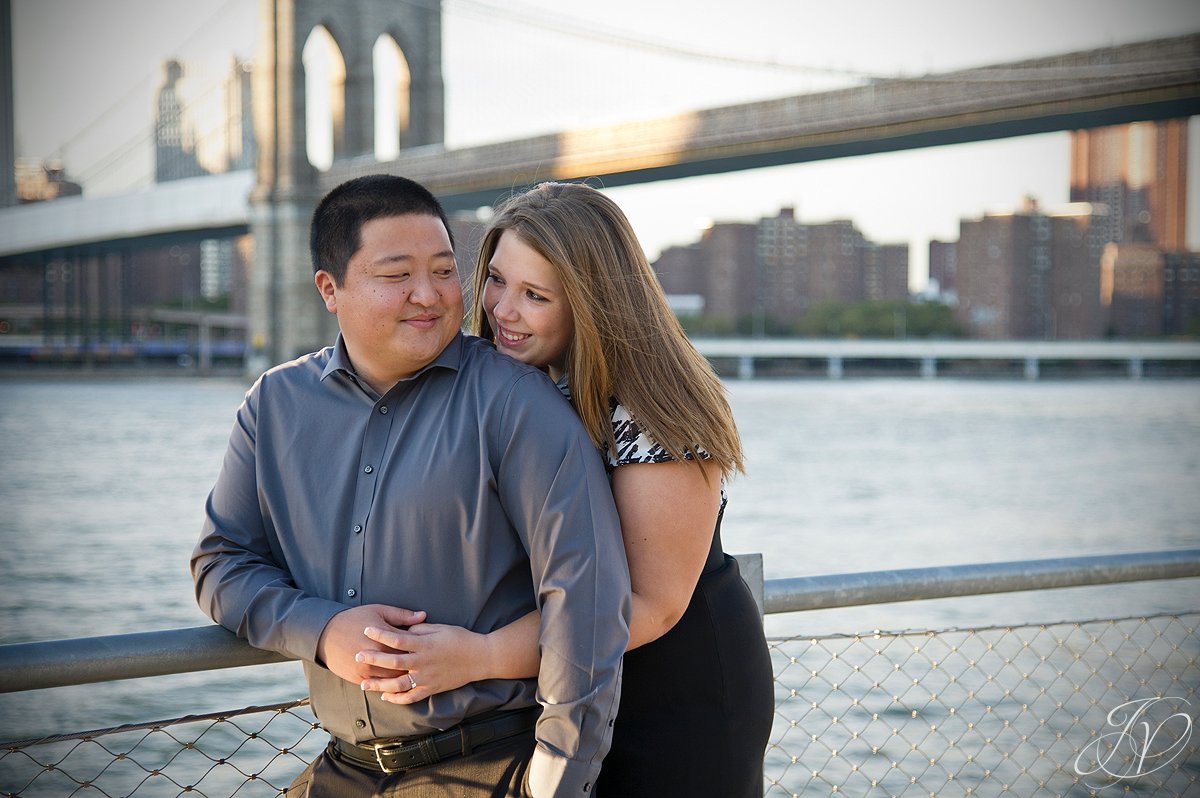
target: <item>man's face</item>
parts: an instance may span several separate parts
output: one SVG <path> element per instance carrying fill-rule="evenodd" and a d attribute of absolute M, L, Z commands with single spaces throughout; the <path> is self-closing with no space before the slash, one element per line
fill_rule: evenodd
<path fill-rule="evenodd" d="M 317 271 L 316 283 L 328 310 L 335 313 L 348 352 L 357 373 L 381 394 L 435 359 L 460 329 L 464 311 L 462 295 L 450 239 L 441 220 L 433 215 L 407 214 L 370 220 L 360 228 L 361 245 L 350 259 L 344 281 L 339 287 L 327 271 Z"/>

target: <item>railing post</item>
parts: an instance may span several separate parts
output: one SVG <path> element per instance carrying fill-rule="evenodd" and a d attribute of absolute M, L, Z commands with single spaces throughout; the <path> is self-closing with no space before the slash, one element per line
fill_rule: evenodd
<path fill-rule="evenodd" d="M 1129 375 L 1132 380 L 1140 380 L 1143 376 L 1144 366 L 1144 362 L 1142 358 L 1134 357 L 1129 360 Z"/>
<path fill-rule="evenodd" d="M 828 377 L 831 379 L 841 379 L 843 375 L 843 360 L 841 356 L 834 355 L 829 357 L 828 364 Z"/>
<path fill-rule="evenodd" d="M 211 372 L 212 362 L 212 325 L 206 317 L 201 316 L 198 321 L 198 366 L 200 373 L 205 374 Z"/>
<path fill-rule="evenodd" d="M 765 583 L 763 567 L 763 558 L 761 553 L 733 554 L 737 562 L 741 576 L 749 588 L 758 607 L 760 616 L 765 615 Z"/>
<path fill-rule="evenodd" d="M 747 355 L 743 355 L 739 357 L 738 366 L 738 375 L 739 379 L 753 379 L 755 375 L 754 361 L 753 356 Z"/>
<path fill-rule="evenodd" d="M 1024 377 L 1028 380 L 1037 380 L 1039 377 L 1039 361 L 1037 357 L 1026 357 L 1024 364 Z"/>
<path fill-rule="evenodd" d="M 937 375 L 937 361 L 936 357 L 930 356 L 925 356 L 921 362 L 921 369 L 920 373 L 922 378 L 927 379 L 934 379 Z"/>

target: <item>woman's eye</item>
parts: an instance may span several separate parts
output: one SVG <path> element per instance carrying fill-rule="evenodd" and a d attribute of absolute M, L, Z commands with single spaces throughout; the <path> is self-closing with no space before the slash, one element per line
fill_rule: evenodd
<path fill-rule="evenodd" d="M 544 297 L 532 291 L 528 291 L 527 296 L 532 300 L 538 302 L 543 302 L 547 301 Z"/>
<path fill-rule="evenodd" d="M 503 285 L 503 280 L 500 276 L 493 273 L 488 275 L 488 280 L 495 283 L 499 285 Z"/>

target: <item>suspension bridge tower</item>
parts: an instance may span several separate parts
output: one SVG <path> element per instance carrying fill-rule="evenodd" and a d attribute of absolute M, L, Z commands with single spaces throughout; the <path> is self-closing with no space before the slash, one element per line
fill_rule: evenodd
<path fill-rule="evenodd" d="M 444 94 L 441 67 L 441 0 L 399 3 L 394 0 L 260 0 L 260 35 L 254 70 L 254 122 L 258 148 L 256 185 L 251 198 L 251 228 L 256 246 L 249 288 L 250 317 L 248 371 L 255 372 L 332 342 L 337 320 L 325 310 L 315 290 L 307 240 L 311 215 L 321 195 L 320 172 L 333 160 L 379 156 L 391 160 L 400 148 L 442 142 L 444 133 Z"/>
<path fill-rule="evenodd" d="M 10 0 L 0 0 L 0 171 L 0 208 L 17 204 L 15 181 L 15 131 L 13 65 L 12 16 Z"/>

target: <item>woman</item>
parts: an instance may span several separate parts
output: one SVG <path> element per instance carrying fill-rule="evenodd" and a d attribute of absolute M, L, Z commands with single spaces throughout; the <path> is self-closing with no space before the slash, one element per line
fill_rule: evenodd
<path fill-rule="evenodd" d="M 620 517 L 634 596 L 621 700 L 611 748 L 595 788 L 599 798 L 642 796 L 761 796 L 763 756 L 773 717 L 773 673 L 758 611 L 733 559 L 722 552 L 719 530 L 725 502 L 724 477 L 743 469 L 741 444 L 721 384 L 680 328 L 623 212 L 602 193 L 584 185 L 547 183 L 510 200 L 485 232 L 478 263 L 473 321 L 476 331 L 516 359 L 545 369 L 564 391 L 605 456 Z M 406 654 L 363 653 L 374 664 L 408 671 L 412 678 L 367 680 L 363 689 L 384 691 L 386 700 L 409 704 L 476 679 L 536 676 L 538 667 L 536 612 L 487 636 L 437 624 L 414 625 L 407 633 L 369 630 L 370 637 Z"/>

